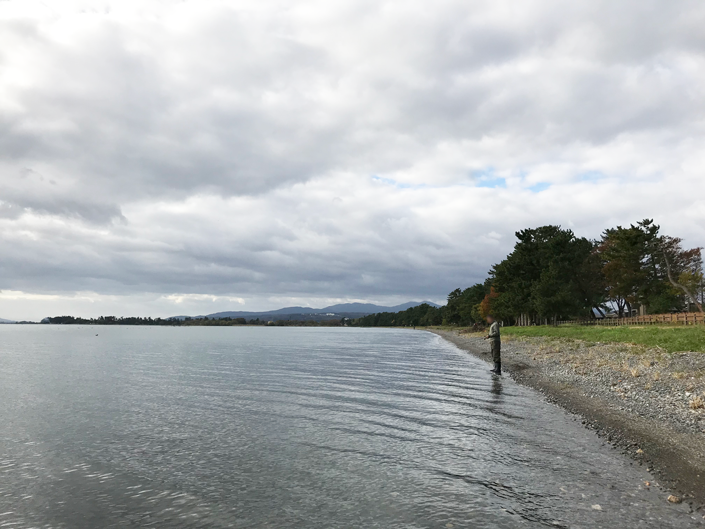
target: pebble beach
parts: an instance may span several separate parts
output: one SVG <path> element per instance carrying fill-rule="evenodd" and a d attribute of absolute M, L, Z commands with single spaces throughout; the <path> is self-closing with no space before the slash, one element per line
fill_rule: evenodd
<path fill-rule="evenodd" d="M 594 430 L 608 443 L 650 470 L 654 476 L 653 486 L 661 487 L 668 501 L 687 501 L 700 512 L 705 504 L 705 354 L 698 352 L 668 353 L 661 349 L 626 343 L 601 343 L 540 337 L 522 338 L 503 337 L 502 352 L 504 374 L 541 392 L 547 399 L 572 412 L 586 427 Z M 489 361 L 489 346 L 480 334 L 459 330 L 431 329 L 436 333 L 468 352 Z"/>

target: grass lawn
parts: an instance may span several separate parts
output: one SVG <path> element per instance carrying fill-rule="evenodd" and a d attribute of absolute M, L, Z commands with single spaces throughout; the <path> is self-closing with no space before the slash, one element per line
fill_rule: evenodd
<path fill-rule="evenodd" d="M 623 342 L 644 345 L 648 347 L 660 347 L 669 352 L 677 352 L 692 351 L 705 352 L 705 325 L 681 326 L 620 326 L 616 327 L 596 326 L 561 325 L 557 327 L 547 326 L 523 327 L 502 327 L 502 335 L 508 337 L 547 337 L 582 340 L 589 342 Z"/>

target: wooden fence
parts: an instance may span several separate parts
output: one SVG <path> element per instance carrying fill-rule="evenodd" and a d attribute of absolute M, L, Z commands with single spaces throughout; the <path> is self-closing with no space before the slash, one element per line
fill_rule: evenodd
<path fill-rule="evenodd" d="M 705 315 L 699 312 L 695 313 L 680 313 L 668 314 L 648 315 L 620 318 L 607 318 L 596 320 L 576 320 L 558 321 L 559 324 L 597 325 L 603 326 L 638 325 L 673 324 L 688 325 L 705 324 Z"/>

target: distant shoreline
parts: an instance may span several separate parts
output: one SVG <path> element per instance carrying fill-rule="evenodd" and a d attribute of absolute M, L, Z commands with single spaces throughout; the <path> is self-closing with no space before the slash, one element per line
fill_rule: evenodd
<path fill-rule="evenodd" d="M 503 366 L 514 380 L 542 392 L 550 401 L 583 418 L 582 422 L 615 448 L 651 470 L 659 485 L 666 490 L 676 491 L 677 496 L 699 510 L 705 506 L 705 421 L 701 422 L 703 431 L 694 430 L 682 417 L 688 417 L 687 405 L 667 398 L 662 401 L 663 414 L 671 420 L 658 420 L 649 415 L 647 407 L 640 403 L 649 397 L 637 393 L 632 399 L 624 399 L 619 386 L 615 386 L 615 380 L 624 380 L 628 389 L 635 385 L 622 371 L 614 370 L 612 378 L 603 374 L 613 368 L 602 366 L 581 365 L 579 373 L 573 373 L 571 367 L 555 357 L 541 358 L 539 351 L 545 351 L 546 344 L 508 341 L 502 345 Z M 426 328 L 431 332 L 454 344 L 465 351 L 489 362 L 489 348 L 478 335 L 449 330 Z M 677 362 L 694 361 L 705 362 L 704 353 L 692 353 L 696 358 L 686 358 L 689 353 L 672 356 Z M 690 382 L 669 379 L 668 383 L 685 386 Z M 675 406 L 687 408 L 675 410 Z M 555 348 L 551 353 L 561 352 Z"/>

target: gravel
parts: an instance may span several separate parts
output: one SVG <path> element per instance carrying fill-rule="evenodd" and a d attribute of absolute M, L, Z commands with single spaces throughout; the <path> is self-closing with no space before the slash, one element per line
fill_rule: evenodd
<path fill-rule="evenodd" d="M 705 433 L 705 354 L 697 352 L 670 353 L 631 344 L 608 344 L 538 338 L 504 341 L 502 355 L 513 362 L 521 361 L 539 369 L 552 379 L 579 387 L 587 396 L 600 398 L 611 403 L 621 410 L 666 423 L 677 430 Z"/>
<path fill-rule="evenodd" d="M 705 503 L 705 354 L 700 352 L 669 353 L 661 349 L 626 343 L 601 343 L 543 337 L 517 338 L 503 337 L 502 348 L 503 369 L 514 379 L 539 390 L 550 400 L 581 416 L 586 427 L 593 429 L 608 442 L 651 470 L 663 485 L 679 491 L 682 496 L 701 506 Z M 480 335 L 467 332 L 433 329 L 436 333 L 475 355 L 489 360 L 489 345 Z"/>

